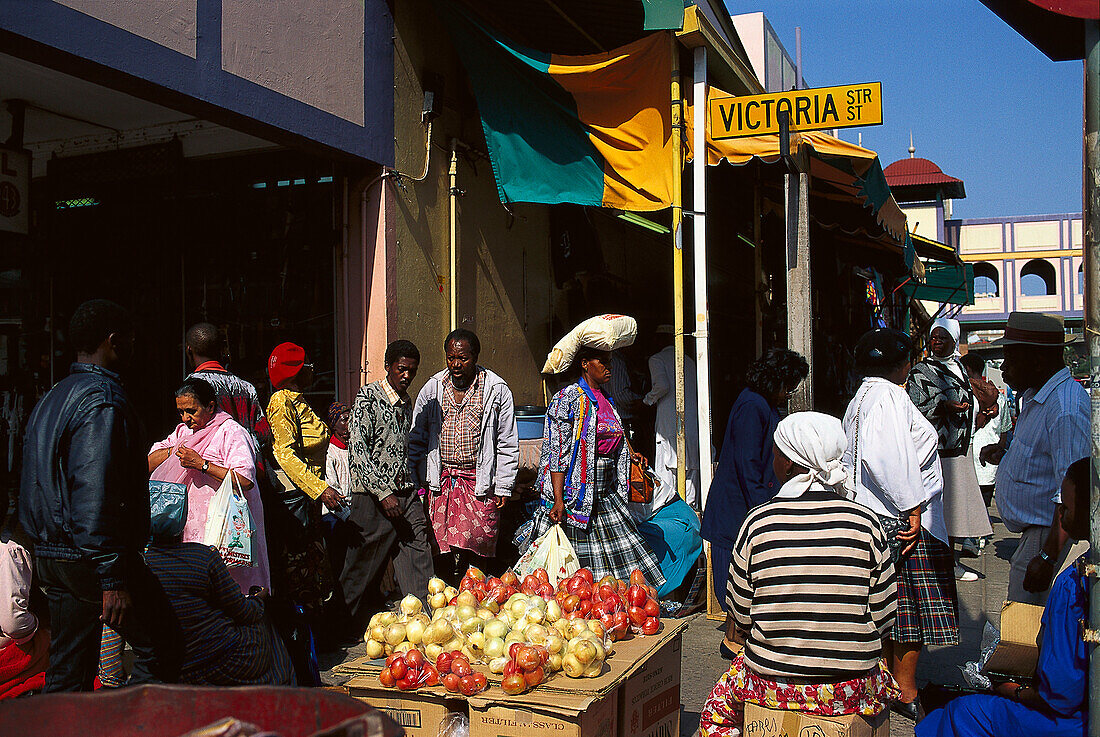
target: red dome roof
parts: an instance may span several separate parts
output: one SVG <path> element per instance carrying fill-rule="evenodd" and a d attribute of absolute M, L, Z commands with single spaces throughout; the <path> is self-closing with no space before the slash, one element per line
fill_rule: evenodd
<path fill-rule="evenodd" d="M 918 185 L 962 183 L 959 179 L 944 174 L 938 165 L 928 159 L 917 157 L 913 158 L 904 158 L 892 163 L 884 169 L 886 179 L 891 188 Z"/>

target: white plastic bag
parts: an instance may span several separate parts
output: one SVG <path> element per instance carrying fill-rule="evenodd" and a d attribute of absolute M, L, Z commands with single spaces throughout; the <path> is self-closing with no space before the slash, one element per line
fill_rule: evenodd
<path fill-rule="evenodd" d="M 634 343 L 637 333 L 637 324 L 634 318 L 628 316 L 613 314 L 604 314 L 587 319 L 578 325 L 557 343 L 548 355 L 542 370 L 543 374 L 560 374 L 571 365 L 580 346 L 588 346 L 600 350 L 612 351 L 627 347 Z"/>
<path fill-rule="evenodd" d="M 248 503 L 238 485 L 233 470 L 227 470 L 226 476 L 212 499 L 208 508 L 204 536 L 204 544 L 211 546 L 219 553 L 227 567 L 250 567 L 254 565 L 251 540 L 255 525 Z"/>
<path fill-rule="evenodd" d="M 550 584 L 556 587 L 559 581 L 569 577 L 581 567 L 576 553 L 560 525 L 554 525 L 530 546 L 526 552 L 521 556 L 514 567 L 515 572 L 521 578 L 532 573 L 539 568 L 544 568 L 547 572 Z"/>

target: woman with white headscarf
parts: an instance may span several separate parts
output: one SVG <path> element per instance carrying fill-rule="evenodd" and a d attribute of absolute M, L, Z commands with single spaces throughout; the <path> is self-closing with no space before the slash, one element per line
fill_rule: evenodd
<path fill-rule="evenodd" d="M 896 604 L 895 571 L 884 531 L 874 513 L 843 496 L 842 485 L 846 477 L 843 461 L 847 440 L 840 420 L 814 411 L 791 414 L 779 423 L 774 435 L 774 472 L 783 485 L 776 497 L 750 511 L 740 531 L 733 554 L 726 598 L 737 631 L 728 633 L 743 648 L 713 690 L 701 713 L 700 733 L 703 737 L 732 736 L 741 728 L 744 703 L 827 716 L 880 714 L 900 692 L 882 659 L 884 644 L 894 623 Z"/>
<path fill-rule="evenodd" d="M 910 373 L 907 385 L 909 396 L 922 414 L 936 428 L 944 483 L 943 496 L 944 518 L 951 539 L 981 538 L 993 533 L 974 467 L 972 444 L 976 400 L 965 368 L 959 360 L 960 327 L 957 320 L 941 318 L 934 321 L 928 340 L 929 356 L 916 364 Z M 957 580 L 972 581 L 977 579 L 976 573 L 956 563 L 955 576 Z"/>

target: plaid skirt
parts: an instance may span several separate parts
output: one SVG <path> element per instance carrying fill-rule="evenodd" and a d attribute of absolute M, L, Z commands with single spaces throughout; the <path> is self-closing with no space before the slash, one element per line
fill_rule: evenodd
<path fill-rule="evenodd" d="M 926 645 L 958 645 L 958 599 L 954 574 L 954 558 L 951 549 L 922 529 L 916 545 L 910 553 L 897 564 L 897 613 L 891 639 L 900 643 L 922 643 Z"/>
<path fill-rule="evenodd" d="M 597 460 L 595 472 L 595 496 L 592 513 L 586 530 L 562 523 L 562 528 L 577 554 L 580 565 L 591 570 L 596 581 L 606 575 L 628 581 L 632 570 L 641 570 L 649 584 L 659 589 L 666 582 L 657 559 L 638 531 L 626 505 L 626 487 L 618 483 L 616 466 L 614 458 L 599 456 Z M 534 516 L 534 528 L 530 540 L 537 540 L 554 525 L 548 515 L 548 508 L 543 504 L 538 507 Z"/>

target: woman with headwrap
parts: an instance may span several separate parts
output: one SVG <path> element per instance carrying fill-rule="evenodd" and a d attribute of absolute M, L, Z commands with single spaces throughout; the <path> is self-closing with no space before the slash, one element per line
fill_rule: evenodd
<path fill-rule="evenodd" d="M 799 412 L 779 422 L 774 435 L 774 472 L 783 485 L 775 497 L 750 511 L 735 543 L 727 589 L 727 605 L 734 618 L 731 646 L 741 648 L 728 672 L 720 678 L 702 710 L 699 733 L 704 737 L 735 735 L 742 724 L 744 703 L 827 716 L 854 714 L 877 716 L 900 691 L 882 660 L 885 642 L 894 623 L 896 603 L 895 572 L 886 538 L 875 514 L 844 496 L 841 486 L 846 478 L 842 460 L 848 440 L 838 419 L 816 412 Z"/>
<path fill-rule="evenodd" d="M 958 603 L 953 572 L 954 564 L 943 519 L 941 491 L 943 486 L 936 431 L 913 404 L 903 387 L 911 367 L 912 342 L 906 334 L 890 329 L 873 329 L 860 338 L 855 349 L 855 364 L 864 377 L 843 418 L 848 445 L 844 458 L 851 498 L 877 515 L 891 547 L 898 578 L 897 618 L 891 636 L 891 671 L 901 687 L 901 701 L 892 704 L 892 709 L 915 720 L 917 712 L 916 666 L 923 646 L 958 644 Z"/>
<path fill-rule="evenodd" d="M 576 380 L 555 394 L 548 407 L 537 484 L 543 495 L 535 514 L 531 541 L 537 540 L 555 524 L 560 524 L 578 556 L 580 566 L 590 569 L 597 580 L 606 575 L 628 581 L 633 570 L 640 570 L 650 585 L 660 590 L 666 581 L 656 557 L 638 532 L 627 506 L 632 455 L 619 415 L 604 387 L 611 378 L 610 351 L 583 342 L 558 371 L 570 366 L 577 376 Z"/>
<path fill-rule="evenodd" d="M 908 393 L 915 405 L 936 430 L 944 484 L 943 493 L 944 518 L 951 539 L 981 538 L 993 533 L 974 467 L 972 444 L 976 400 L 965 368 L 959 360 L 960 325 L 957 320 L 941 318 L 934 321 L 928 340 L 929 355 L 913 367 L 908 379 Z M 977 579 L 977 573 L 955 563 L 954 574 L 957 580 L 972 581 Z"/>

